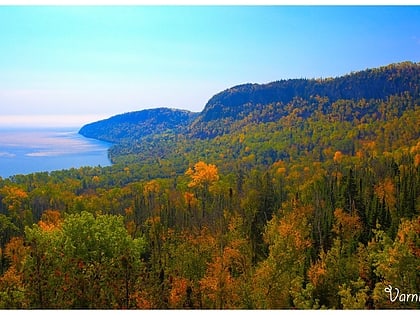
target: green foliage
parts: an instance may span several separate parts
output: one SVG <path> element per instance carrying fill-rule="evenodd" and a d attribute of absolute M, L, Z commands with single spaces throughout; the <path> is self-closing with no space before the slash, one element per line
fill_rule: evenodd
<path fill-rule="evenodd" d="M 358 279 L 357 281 L 351 281 L 350 285 L 343 284 L 340 288 L 339 294 L 341 298 L 341 302 L 344 309 L 365 309 L 368 298 L 369 287 L 367 287 L 362 279 Z"/>
<path fill-rule="evenodd" d="M 95 126 L 117 123 L 103 137 L 114 137 L 119 141 L 109 150 L 114 165 L 107 167 L 92 167 L 14 176 L 0 181 L 0 308 L 152 308 L 156 309 L 247 308 L 350 309 L 419 308 L 413 301 L 391 301 L 386 290 L 390 285 L 406 294 L 419 292 L 420 223 L 420 151 L 419 64 L 404 63 L 355 73 L 340 78 L 319 80 L 287 80 L 264 85 L 245 85 L 226 90 L 210 100 L 203 112 L 196 116 L 186 113 L 187 120 L 179 121 L 175 112 L 171 120 L 161 108 L 156 113 L 163 114 L 154 119 L 151 112 L 122 116 Z M 156 127 L 151 134 L 141 132 L 152 126 Z"/>
<path fill-rule="evenodd" d="M 415 308 L 415 304 L 411 305 L 406 303 L 402 303 L 398 300 L 395 304 L 391 304 L 387 295 L 388 300 L 384 299 L 382 293 L 386 286 L 391 285 L 406 293 L 416 293 L 420 285 L 420 272 L 418 267 L 420 263 L 420 238 L 419 234 L 420 228 L 420 218 L 418 217 L 411 220 L 403 219 L 399 227 L 397 235 L 394 241 L 380 230 L 375 232 L 375 237 L 368 246 L 373 249 L 371 255 L 374 267 L 375 273 L 381 281 L 377 281 L 374 291 L 374 298 L 376 305 L 380 308 Z"/>
<path fill-rule="evenodd" d="M 101 215 L 95 218 L 92 214 L 86 212 L 68 216 L 63 222 L 62 226 L 47 231 L 35 224 L 32 228 L 26 227 L 25 236 L 29 245 L 30 251 L 24 266 L 24 280 L 28 294 L 30 308 L 100 308 L 104 305 L 113 308 L 130 307 L 130 294 L 135 282 L 140 266 L 140 256 L 144 248 L 144 241 L 140 239 L 131 239 L 123 224 L 123 218 L 109 215 Z"/>

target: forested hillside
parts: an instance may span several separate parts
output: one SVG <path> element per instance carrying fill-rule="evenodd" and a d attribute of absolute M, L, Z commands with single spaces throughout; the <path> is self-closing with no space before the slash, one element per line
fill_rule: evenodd
<path fill-rule="evenodd" d="M 100 140 L 117 143 L 126 141 L 139 140 L 146 136 L 151 135 L 165 133 L 183 133 L 187 127 L 198 114 L 183 110 L 164 108 L 157 108 L 151 109 L 117 115 L 101 121 L 96 122 L 83 126 L 79 132 L 83 136 Z"/>
<path fill-rule="evenodd" d="M 305 118 L 319 111 L 325 114 L 331 113 L 337 107 L 341 107 L 340 102 L 347 101 L 352 104 L 344 104 L 342 111 L 348 110 L 348 114 L 341 119 L 349 120 L 358 119 L 364 116 L 375 112 L 379 114 L 379 103 L 385 101 L 392 96 L 399 96 L 406 94 L 413 96 L 419 95 L 419 86 L 412 82 L 420 82 L 419 65 L 407 62 L 353 73 L 338 78 L 285 80 L 264 84 L 247 84 L 234 87 L 220 93 L 211 98 L 198 118 L 189 129 L 192 135 L 198 137 L 212 137 L 231 132 L 233 127 L 239 125 L 243 126 L 253 122 L 273 122 L 289 114 L 294 110 L 304 107 L 298 115 Z"/>
<path fill-rule="evenodd" d="M 180 125 L 176 122 L 149 134 L 125 132 L 118 134 L 113 131 L 124 129 L 125 121 L 109 125 L 104 135 L 116 143 L 109 152 L 115 165 L 105 168 L 93 167 L 15 176 L 0 180 L 0 308 L 237 309 L 419 309 L 420 295 L 420 64 L 403 63 L 354 73 L 338 78 L 318 80 L 286 80 L 263 85 L 244 85 L 227 90 L 213 97 L 200 114 L 188 114 Z M 148 127 L 156 122 L 150 116 Z"/>

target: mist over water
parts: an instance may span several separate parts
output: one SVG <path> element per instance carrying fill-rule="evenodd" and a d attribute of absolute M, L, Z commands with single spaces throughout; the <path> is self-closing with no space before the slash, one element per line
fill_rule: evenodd
<path fill-rule="evenodd" d="M 27 174 L 37 172 L 50 171 L 88 166 L 107 166 L 111 165 L 108 156 L 107 151 L 111 144 L 104 142 L 86 138 L 78 134 L 78 129 L 74 128 L 26 128 L 24 129 L 0 129 L 0 176 L 4 178 L 18 174 Z"/>

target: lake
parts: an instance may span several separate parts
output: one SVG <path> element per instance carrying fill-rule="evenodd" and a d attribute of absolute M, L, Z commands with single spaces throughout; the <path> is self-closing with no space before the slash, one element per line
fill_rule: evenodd
<path fill-rule="evenodd" d="M 86 138 L 78 134 L 78 129 L 70 128 L 56 128 L 52 129 L 8 129 L 0 130 L 0 176 L 4 178 L 18 174 L 27 174 L 37 172 L 50 171 L 88 166 L 107 166 L 111 165 L 108 156 L 107 151 L 111 144 L 93 139 Z"/>

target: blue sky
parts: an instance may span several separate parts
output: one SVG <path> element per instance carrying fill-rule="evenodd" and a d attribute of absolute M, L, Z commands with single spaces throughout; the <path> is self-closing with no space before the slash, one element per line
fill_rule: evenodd
<path fill-rule="evenodd" d="M 39 117 L 49 115 L 54 124 L 83 123 L 93 119 L 146 108 L 169 107 L 201 111 L 210 97 L 227 88 L 244 83 L 264 83 L 281 79 L 330 77 L 401 61 L 420 62 L 420 6 L 338 6 L 158 6 L 0 6 L 0 125 L 27 121 L 29 116 L 40 122 Z"/>

